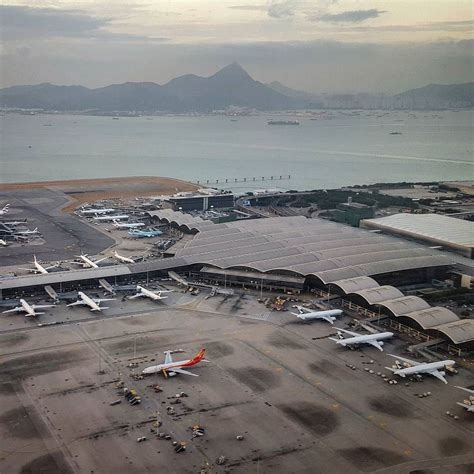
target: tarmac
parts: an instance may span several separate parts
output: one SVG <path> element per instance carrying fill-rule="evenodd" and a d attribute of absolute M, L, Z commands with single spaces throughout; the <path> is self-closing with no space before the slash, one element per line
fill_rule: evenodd
<path fill-rule="evenodd" d="M 27 225 L 29 229 L 38 228 L 43 237 L 43 243 L 39 245 L 12 245 L 0 248 L 0 256 L 3 266 L 31 263 L 33 252 L 39 260 L 48 261 L 54 261 L 73 258 L 82 252 L 94 255 L 113 245 L 115 240 L 89 225 L 75 216 L 67 214 L 60 211 L 71 202 L 64 193 L 44 188 L 35 188 L 24 190 L 0 191 L 0 201 L 10 202 L 10 212 L 0 220 L 14 220 L 27 219 Z"/>
<path fill-rule="evenodd" d="M 474 469 L 473 437 L 474 417 L 455 404 L 465 398 L 455 385 L 470 386 L 473 372 L 462 367 L 446 386 L 433 377 L 425 377 L 421 383 L 400 379 L 398 385 L 388 385 L 377 373 L 391 374 L 384 367 L 393 365 L 393 359 L 371 347 L 355 351 L 341 348 L 326 338 L 336 331 L 326 322 L 303 323 L 287 312 L 269 312 L 251 293 L 229 297 L 217 296 L 206 300 L 206 290 L 194 297 L 176 288 L 163 302 L 116 299 L 104 313 L 91 313 L 87 309 L 58 307 L 48 310 L 39 323 L 62 323 L 38 328 L 38 321 L 19 315 L 3 315 L 0 319 L 0 440 L 0 472 L 16 473 L 43 472 L 79 473 L 154 472 L 182 473 L 211 472 L 353 473 L 366 472 L 401 473 L 472 473 Z M 173 356 L 175 360 L 191 358 L 203 346 L 208 361 L 189 369 L 200 377 L 180 376 L 165 379 L 161 374 L 135 380 L 132 375 L 163 360 L 165 350 L 181 350 Z M 119 380 L 142 396 L 142 404 L 131 406 L 115 386 Z M 408 344 L 396 337 L 384 347 L 390 353 L 402 354 Z M 204 428 L 204 437 L 192 437 L 191 427 L 197 424 Z M 186 442 L 186 451 L 176 454 L 171 441 Z M 159 439 L 152 431 L 169 434 L 173 440 Z M 158 383 L 164 391 L 155 394 L 153 385 Z M 351 319 L 345 315 L 338 324 L 347 324 Z M 445 414 L 448 410 L 458 416 L 457 420 Z M 215 463 L 220 456 L 225 456 L 223 465 Z M 123 402 L 112 407 L 109 403 L 119 399 Z M 158 419 L 163 424 L 157 429 L 153 423 Z M 430 396 L 420 398 L 416 395 L 429 392 Z M 183 391 L 188 397 L 175 399 Z M 142 435 L 148 440 L 136 443 Z M 170 406 L 176 413 L 167 414 Z"/>

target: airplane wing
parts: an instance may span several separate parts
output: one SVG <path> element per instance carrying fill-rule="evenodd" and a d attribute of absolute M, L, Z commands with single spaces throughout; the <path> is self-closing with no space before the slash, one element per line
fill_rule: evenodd
<path fill-rule="evenodd" d="M 302 306 L 297 306 L 298 311 L 301 313 L 310 313 L 314 311 L 308 308 L 306 308 Z"/>
<path fill-rule="evenodd" d="M 53 304 L 51 305 L 32 305 L 34 310 L 39 309 L 41 309 L 54 307 L 57 306 Z"/>
<path fill-rule="evenodd" d="M 456 388 L 466 391 L 466 392 L 474 395 L 474 390 L 459 386 L 455 386 L 455 388 Z"/>
<path fill-rule="evenodd" d="M 15 308 L 8 310 L 2 312 L 2 314 L 10 313 L 19 311 L 23 309 L 22 307 L 15 307 Z"/>
<path fill-rule="evenodd" d="M 22 270 L 31 272 L 35 272 L 38 271 L 35 267 L 34 269 L 32 268 L 18 268 L 18 270 Z"/>
<path fill-rule="evenodd" d="M 129 300 L 130 298 L 130 300 L 145 296 L 143 293 L 135 293 L 137 294 L 128 297 Z"/>
<path fill-rule="evenodd" d="M 456 402 L 457 405 L 462 407 L 468 411 L 469 412 L 474 412 L 474 405 L 468 405 L 461 402 Z"/>
<path fill-rule="evenodd" d="M 332 325 L 334 324 L 334 322 L 333 317 L 329 316 L 322 316 L 321 319 L 323 319 L 327 321 Z"/>
<path fill-rule="evenodd" d="M 100 259 L 94 261 L 95 264 L 96 262 L 96 264 L 102 261 L 107 259 L 109 257 L 107 257 L 107 256 Z"/>
<path fill-rule="evenodd" d="M 194 376 L 198 376 L 198 374 L 195 374 L 189 371 L 184 370 L 179 368 L 173 368 L 168 370 L 170 372 L 180 373 L 181 374 Z"/>
<path fill-rule="evenodd" d="M 86 305 L 86 303 L 82 300 L 78 300 L 78 301 L 71 303 L 67 305 L 69 307 L 79 305 Z"/>
<path fill-rule="evenodd" d="M 420 362 L 416 362 L 412 360 L 405 358 L 404 358 L 400 356 L 391 354 L 386 354 L 396 359 L 398 359 L 406 362 L 414 366 L 420 365 Z"/>
<path fill-rule="evenodd" d="M 114 301 L 117 299 L 115 298 L 101 298 L 103 299 L 98 298 L 94 298 L 93 301 L 98 304 L 102 303 L 101 302 L 110 301 Z"/>
<path fill-rule="evenodd" d="M 171 363 L 173 362 L 172 358 L 171 353 L 170 351 L 166 351 L 165 354 L 165 359 L 164 363 L 167 364 Z"/>
<path fill-rule="evenodd" d="M 348 334 L 352 336 L 358 336 L 361 334 L 358 334 L 358 333 L 347 330 L 340 328 L 335 327 L 336 330 L 337 328 L 337 330 Z"/>
<path fill-rule="evenodd" d="M 369 344 L 375 347 L 381 351 L 383 352 L 383 349 L 379 341 L 377 340 L 368 340 L 370 341 L 365 341 L 365 343 Z"/>
<path fill-rule="evenodd" d="M 446 379 L 441 373 L 440 371 L 436 370 L 428 372 L 431 376 L 432 375 L 442 381 L 446 384 L 448 384 L 447 380 Z"/>

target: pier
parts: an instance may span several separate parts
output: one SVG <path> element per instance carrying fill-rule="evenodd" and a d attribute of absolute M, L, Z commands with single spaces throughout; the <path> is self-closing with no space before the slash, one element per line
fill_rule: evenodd
<path fill-rule="evenodd" d="M 234 178 L 215 179 L 199 180 L 193 182 L 196 184 L 218 184 L 241 183 L 250 183 L 268 181 L 275 181 L 290 180 L 292 175 L 275 175 L 273 176 L 252 177 Z"/>

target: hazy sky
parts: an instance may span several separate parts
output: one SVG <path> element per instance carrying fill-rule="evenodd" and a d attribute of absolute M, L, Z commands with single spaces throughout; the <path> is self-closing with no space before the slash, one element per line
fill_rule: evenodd
<path fill-rule="evenodd" d="M 353 91 L 396 92 L 430 83 L 474 82 L 473 59 L 473 3 L 469 0 L 168 0 L 105 1 L 101 0 L 39 0 L 17 1 L 2 0 L 0 8 L 2 43 L 0 53 L 2 86 L 48 82 L 60 84 L 80 84 L 92 87 L 128 81 L 151 81 L 163 83 L 180 74 L 193 73 L 207 76 L 231 62 L 237 61 L 256 79 L 264 82 L 278 80 L 289 86 L 315 92 L 338 92 Z"/>

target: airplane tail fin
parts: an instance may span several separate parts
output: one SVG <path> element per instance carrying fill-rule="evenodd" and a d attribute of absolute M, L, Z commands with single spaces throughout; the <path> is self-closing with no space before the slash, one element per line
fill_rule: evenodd
<path fill-rule="evenodd" d="M 197 363 L 204 359 L 204 357 L 206 349 L 202 348 L 194 357 L 191 361 L 193 364 Z"/>

